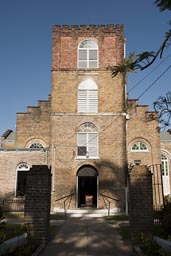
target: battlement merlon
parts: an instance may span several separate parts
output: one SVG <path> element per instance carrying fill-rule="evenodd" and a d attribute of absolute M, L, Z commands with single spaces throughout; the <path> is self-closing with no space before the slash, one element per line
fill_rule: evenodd
<path fill-rule="evenodd" d="M 88 25 L 53 25 L 53 32 L 73 32 L 71 31 L 86 32 L 91 31 L 91 32 L 95 31 L 94 32 L 100 31 L 98 32 L 113 33 L 111 32 L 123 35 L 123 24 L 115 24 L 117 25 L 111 24 L 106 24 L 108 25 L 101 24 L 97 25 L 92 24 Z"/>

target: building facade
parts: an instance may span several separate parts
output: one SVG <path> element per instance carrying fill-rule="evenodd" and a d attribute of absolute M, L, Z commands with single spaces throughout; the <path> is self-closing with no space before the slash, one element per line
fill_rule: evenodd
<path fill-rule="evenodd" d="M 95 208 L 105 208 L 105 200 L 111 200 L 111 208 L 115 211 L 124 211 L 127 204 L 127 176 L 130 165 L 139 164 L 152 166 L 161 164 L 161 149 L 162 151 L 162 166 L 171 177 L 169 167 L 171 156 L 171 148 L 168 142 L 162 140 L 160 147 L 160 135 L 157 130 L 158 125 L 158 116 L 156 112 L 150 112 L 147 106 L 140 106 L 137 100 L 128 99 L 122 75 L 112 78 L 111 73 L 112 67 L 122 62 L 124 57 L 125 41 L 122 25 L 98 25 L 63 26 L 53 25 L 52 72 L 51 93 L 47 101 L 39 101 L 37 106 L 29 106 L 27 113 L 17 113 L 16 132 L 9 130 L 5 132 L 1 139 L 0 160 L 0 180 L 1 184 L 0 197 L 12 197 L 17 198 L 25 195 L 25 180 L 27 171 L 34 165 L 47 165 L 51 167 L 52 177 L 52 210 L 62 209 L 64 201 L 71 195 L 70 208 L 78 208 L 90 205 Z M 167 157 L 167 164 L 163 157 Z M 170 193 L 169 186 L 166 193 Z"/>

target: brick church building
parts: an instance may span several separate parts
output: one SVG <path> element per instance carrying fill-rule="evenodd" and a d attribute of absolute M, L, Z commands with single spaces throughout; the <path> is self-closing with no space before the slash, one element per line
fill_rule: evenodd
<path fill-rule="evenodd" d="M 52 67 L 51 92 L 47 100 L 39 100 L 37 106 L 29 106 L 27 113 L 17 113 L 16 124 L 16 131 L 7 130 L 1 137 L 0 160 L 0 197 L 17 199 L 25 196 L 25 190 L 26 174 L 33 165 L 46 165 L 51 168 L 52 180 L 51 204 L 53 210 L 59 210 L 63 208 L 63 202 L 70 197 L 70 209 L 76 209 L 89 205 L 98 209 L 105 209 L 105 200 L 110 200 L 113 211 L 124 211 L 127 206 L 127 178 L 130 166 L 137 164 L 152 166 L 162 166 L 163 182 L 163 190 L 165 195 L 170 194 L 171 167 L 171 135 L 167 133 L 162 134 L 161 138 L 156 128 L 159 126 L 157 113 L 149 111 L 148 106 L 139 104 L 137 99 L 128 99 L 122 75 L 112 78 L 111 73 L 112 67 L 121 62 L 124 57 L 125 41 L 122 25 L 95 25 L 65 26 L 53 25 Z"/>

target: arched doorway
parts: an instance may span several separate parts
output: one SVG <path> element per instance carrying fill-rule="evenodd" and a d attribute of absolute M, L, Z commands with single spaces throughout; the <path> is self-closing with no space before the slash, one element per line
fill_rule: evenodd
<path fill-rule="evenodd" d="M 97 206 L 97 191 L 98 179 L 98 175 L 97 171 L 94 167 L 87 165 L 80 168 L 77 173 L 77 193 L 78 203 L 78 207 L 92 207 L 96 208 Z"/>

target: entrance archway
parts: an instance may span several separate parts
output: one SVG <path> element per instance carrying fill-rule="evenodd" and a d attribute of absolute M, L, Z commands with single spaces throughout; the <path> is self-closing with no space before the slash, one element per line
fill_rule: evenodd
<path fill-rule="evenodd" d="M 80 168 L 77 173 L 77 189 L 78 207 L 92 207 L 96 208 L 97 206 L 97 195 L 98 175 L 97 171 L 94 167 L 87 165 Z"/>

